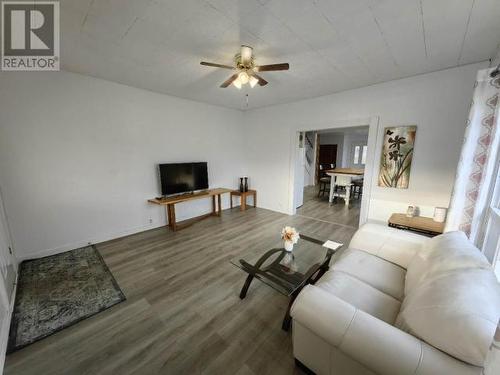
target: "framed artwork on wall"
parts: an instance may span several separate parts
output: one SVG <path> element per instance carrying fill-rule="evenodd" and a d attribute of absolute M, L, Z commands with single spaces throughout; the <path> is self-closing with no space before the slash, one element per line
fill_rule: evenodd
<path fill-rule="evenodd" d="M 389 187 L 403 189 L 407 189 L 409 184 L 411 169 L 417 125 L 409 126 L 388 127 L 384 129 L 384 135 L 382 148 L 380 168 L 378 182 L 378 186 L 385 187 Z"/>

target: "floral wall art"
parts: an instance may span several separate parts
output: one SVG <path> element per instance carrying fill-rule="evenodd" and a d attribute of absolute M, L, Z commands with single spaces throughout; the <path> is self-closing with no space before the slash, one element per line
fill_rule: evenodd
<path fill-rule="evenodd" d="M 379 176 L 378 185 L 384 187 L 390 187 L 404 189 L 408 189 L 416 132 L 417 126 L 400 126 L 398 127 L 389 127 L 384 129 L 384 135 Z"/>

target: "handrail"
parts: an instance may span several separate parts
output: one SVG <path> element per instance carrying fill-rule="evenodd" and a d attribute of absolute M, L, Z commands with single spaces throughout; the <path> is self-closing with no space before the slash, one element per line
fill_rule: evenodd
<path fill-rule="evenodd" d="M 308 134 L 305 134 L 305 138 L 308 144 L 311 148 L 314 148 L 313 144 L 312 143 L 312 142 L 307 135 Z"/>

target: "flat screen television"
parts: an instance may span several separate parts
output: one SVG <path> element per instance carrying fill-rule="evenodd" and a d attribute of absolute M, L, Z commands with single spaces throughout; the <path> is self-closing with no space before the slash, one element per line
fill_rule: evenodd
<path fill-rule="evenodd" d="M 194 162 L 190 163 L 179 163 L 159 164 L 159 170 L 162 195 L 168 195 L 194 191 L 199 190 L 208 189 L 208 179 L 207 162 Z"/>

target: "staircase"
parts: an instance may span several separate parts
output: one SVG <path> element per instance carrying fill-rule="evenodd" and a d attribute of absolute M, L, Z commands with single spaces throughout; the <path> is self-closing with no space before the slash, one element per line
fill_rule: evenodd
<path fill-rule="evenodd" d="M 312 185 L 314 182 L 314 177 L 315 173 L 314 168 L 314 150 L 315 132 L 306 132 L 304 137 L 305 141 L 304 143 L 305 151 L 305 186 Z"/>

